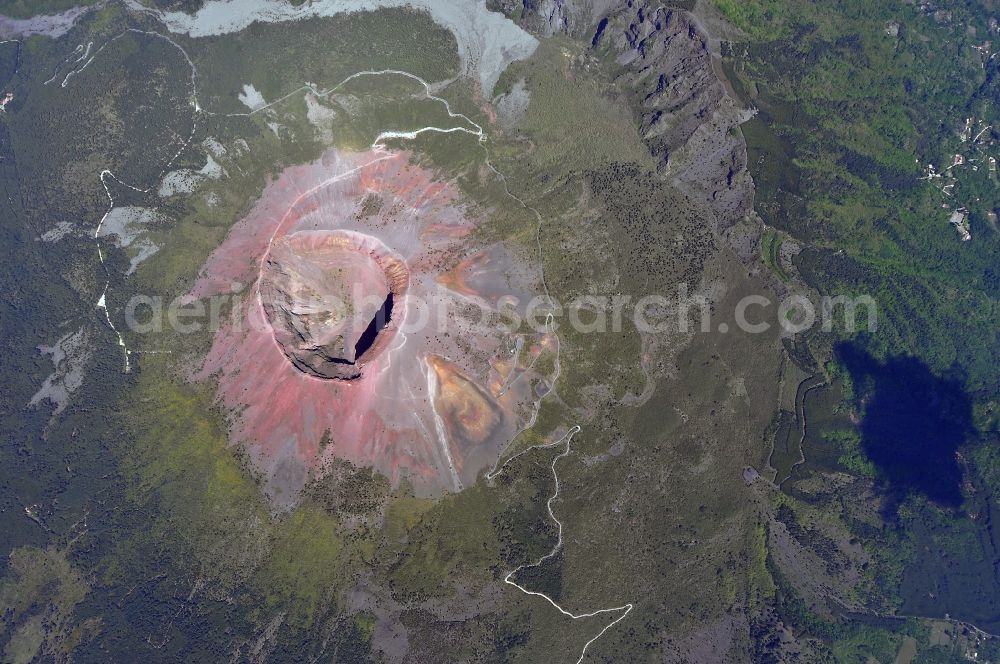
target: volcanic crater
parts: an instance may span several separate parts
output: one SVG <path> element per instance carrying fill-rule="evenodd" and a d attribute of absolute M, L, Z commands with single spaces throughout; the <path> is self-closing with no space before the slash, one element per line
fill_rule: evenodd
<path fill-rule="evenodd" d="M 240 298 L 230 321 L 219 329 L 195 380 L 217 379 L 218 401 L 229 415 L 229 436 L 262 477 L 263 490 L 280 505 L 293 505 L 305 483 L 329 473 L 337 459 L 374 468 L 395 483 L 406 482 L 417 495 L 436 495 L 470 486 L 516 435 L 533 421 L 540 397 L 552 390 L 559 342 L 549 330 L 511 331 L 499 324 L 502 308 L 513 305 L 521 316 L 542 283 L 535 267 L 515 247 L 495 240 L 482 244 L 476 229 L 489 223 L 489 211 L 467 202 L 455 184 L 412 162 L 409 153 L 378 150 L 359 152 L 330 151 L 316 162 L 289 168 L 268 185 L 248 215 L 232 227 L 228 236 L 209 258 L 190 294 L 199 298 L 239 292 L 243 284 L 254 284 L 254 296 Z"/>
<path fill-rule="evenodd" d="M 301 231 L 279 238 L 272 243 L 261 271 L 259 286 L 261 302 L 277 343 L 291 363 L 302 372 L 318 378 L 352 380 L 360 377 L 367 362 L 387 348 L 396 330 L 393 317 L 394 304 L 403 300 L 409 284 L 409 272 L 403 259 L 376 238 L 349 230 Z"/>

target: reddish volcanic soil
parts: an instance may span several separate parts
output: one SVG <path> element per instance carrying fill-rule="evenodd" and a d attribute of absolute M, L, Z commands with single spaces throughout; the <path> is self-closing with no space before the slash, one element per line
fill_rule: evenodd
<path fill-rule="evenodd" d="M 431 172 L 408 163 L 407 154 L 381 151 L 342 154 L 333 150 L 316 163 L 290 168 L 267 188 L 251 213 L 233 227 L 226 241 L 210 256 L 191 294 L 198 298 L 239 293 L 231 320 L 219 330 L 196 380 L 218 379 L 218 400 L 230 412 L 230 442 L 243 448 L 264 478 L 264 490 L 280 504 L 292 504 L 309 478 L 321 477 L 335 457 L 377 469 L 396 483 L 405 478 L 423 496 L 459 490 L 470 483 L 530 421 L 552 377 L 538 375 L 532 368 L 540 354 L 557 352 L 553 334 L 507 334 L 497 324 L 497 307 L 515 298 L 522 308 L 537 288 L 537 275 L 501 245 L 475 246 L 473 230 L 486 221 L 468 213 L 453 183 L 436 181 Z"/>

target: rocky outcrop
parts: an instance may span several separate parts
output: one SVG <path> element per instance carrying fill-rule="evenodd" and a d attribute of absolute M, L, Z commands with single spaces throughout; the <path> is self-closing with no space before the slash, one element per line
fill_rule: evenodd
<path fill-rule="evenodd" d="M 488 0 L 487 7 L 492 10 L 501 12 L 513 17 L 518 17 L 522 27 L 539 36 L 548 37 L 557 34 L 565 34 L 580 38 L 588 36 L 593 26 L 604 17 L 621 5 L 617 0 Z"/>
<path fill-rule="evenodd" d="M 589 44 L 597 52 L 610 47 L 619 67 L 617 88 L 630 91 L 632 111 L 638 116 L 641 136 L 658 163 L 661 175 L 698 205 L 714 227 L 745 260 L 751 257 L 756 242 L 746 236 L 760 232 L 754 224 L 740 224 L 752 211 L 754 187 L 747 169 L 746 143 L 738 127 L 752 116 L 752 112 L 741 108 L 727 92 L 718 63 L 713 61 L 713 41 L 693 13 L 643 2 L 614 3 L 601 0 L 523 0 L 516 2 L 497 0 L 498 8 L 519 19 L 523 26 L 542 35 L 565 33 Z"/>
<path fill-rule="evenodd" d="M 316 231 L 297 233 L 277 239 L 272 245 L 262 269 L 260 285 L 261 304 L 273 331 L 275 340 L 291 363 L 302 372 L 320 378 L 349 380 L 361 377 L 365 362 L 384 348 L 392 334 L 392 304 L 406 292 L 408 274 L 404 263 L 374 238 L 347 231 Z"/>
<path fill-rule="evenodd" d="M 617 34 L 610 35 L 619 54 L 617 61 L 628 69 L 621 75 L 625 87 L 635 91 L 634 106 L 641 117 L 641 133 L 652 154 L 659 160 L 662 174 L 695 201 L 704 204 L 717 231 L 724 233 L 739 222 L 753 207 L 753 182 L 748 172 L 745 140 L 737 128 L 752 116 L 752 112 L 739 108 L 714 70 L 708 36 L 689 12 L 672 9 L 651 9 L 646 3 L 633 7 L 615 22 L 620 24 L 627 15 L 629 24 Z"/>

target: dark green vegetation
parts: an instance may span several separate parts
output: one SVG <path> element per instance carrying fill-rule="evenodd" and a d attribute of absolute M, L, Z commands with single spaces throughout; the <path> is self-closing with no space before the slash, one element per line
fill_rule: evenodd
<path fill-rule="evenodd" d="M 996 45 L 998 7 L 993 2 L 871 3 L 849 0 L 819 3 L 717 0 L 716 7 L 744 31 L 744 36 L 725 47 L 725 68 L 743 100 L 760 111 L 744 128 L 757 191 L 756 208 L 765 221 L 804 247 L 793 260 L 807 286 L 825 294 L 870 294 L 879 304 L 878 328 L 806 335 L 813 356 L 830 361 L 822 372 L 802 364 L 807 377 L 799 386 L 794 415 L 790 409 L 772 423 L 773 461 L 784 491 L 802 501 L 794 510 L 806 514 L 806 504 L 838 518 L 863 545 L 872 563 L 858 588 L 866 605 L 913 615 L 958 617 L 995 633 L 1000 627 L 1000 590 L 992 568 L 1000 557 L 995 545 L 997 408 L 1000 385 L 1000 293 L 996 274 L 1000 243 L 995 217 L 1000 195 L 993 159 L 1000 157 Z M 796 608 L 789 620 L 831 646 L 837 661 L 852 658 L 838 648 L 851 621 L 820 625 Z M 788 281 L 778 257 L 778 234 L 766 233 L 761 246 L 762 261 L 783 281 Z M 951 661 L 921 638 L 918 661 Z M 956 209 L 967 213 L 969 242 L 948 221 Z M 802 452 L 806 462 L 788 471 Z M 885 662 L 885 653 L 866 652 Z M 873 635 L 886 636 L 875 623 Z"/>
<path fill-rule="evenodd" d="M 780 254 L 783 241 L 782 237 L 776 232 L 772 230 L 767 230 L 764 235 L 761 242 L 761 254 L 766 265 L 783 281 L 789 281 L 789 276 L 781 264 L 781 256 Z"/>
<path fill-rule="evenodd" d="M 996 439 L 996 237 L 989 216 L 995 205 L 991 131 L 971 148 L 979 129 L 992 122 L 994 59 L 982 66 L 971 47 L 992 36 L 982 8 L 953 7 L 951 16 L 924 15 L 910 5 L 723 1 L 718 6 L 748 33 L 725 51 L 732 81 L 761 112 L 745 129 L 766 229 L 752 266 L 735 257 L 691 199 L 662 177 L 641 138 L 608 39 L 554 37 L 502 76 L 495 92 L 506 93 L 523 80 L 531 102 L 515 126 L 492 124 L 470 84 L 460 79 L 440 93 L 487 128 L 489 155 L 512 191 L 541 213 L 542 222 L 508 195 L 484 163 L 484 149 L 469 135 L 432 136 L 407 144 L 424 164 L 452 178 L 495 222 L 481 232 L 539 257 L 551 295 L 563 302 L 588 293 L 637 297 L 716 285 L 716 311 L 731 312 L 741 297 L 779 287 L 872 294 L 879 300 L 881 328 L 853 337 L 839 329 L 791 338 L 718 332 L 641 335 L 632 325 L 587 335 L 561 325 L 560 380 L 534 425 L 513 443 L 515 451 L 550 441 L 576 423 L 583 427 L 558 467 L 564 547 L 542 564 L 521 570 L 515 580 L 578 613 L 633 602 L 635 610 L 587 651 L 593 661 L 891 661 L 909 648 L 923 661 L 955 661 L 974 649 L 985 659 L 996 655 L 955 623 L 878 615 L 954 616 L 995 631 L 1000 613 L 994 570 L 1000 459 Z M 0 423 L 0 527 L 8 560 L 0 587 L 0 647 L 6 659 L 197 661 L 316 659 L 355 662 L 388 659 L 405 645 L 415 661 L 575 661 L 581 647 L 616 615 L 570 621 L 544 601 L 502 584 L 507 572 L 549 553 L 558 533 L 544 506 L 556 488 L 550 465 L 561 446 L 520 455 L 495 480 L 431 502 L 346 462 L 309 488 L 295 509 L 275 515 L 228 436 L 211 387 L 186 379 L 210 343 L 208 334 L 127 335 L 134 371 L 123 375 L 121 350 L 95 305 L 106 278 L 89 237 L 108 202 L 98 174 L 107 167 L 148 194 L 110 182 L 117 203 L 156 207 L 164 215 L 150 234 L 162 248 L 129 278 L 127 253 L 105 243 L 114 320 L 131 293 L 186 293 L 206 257 L 282 167 L 315 159 L 327 146 L 367 147 L 377 131 L 453 122 L 411 81 L 382 78 L 349 83 L 325 125 L 313 119 L 302 93 L 255 117 L 203 116 L 174 167 L 202 168 L 210 137 L 226 148 L 223 177 L 163 201 L 155 193 L 163 167 L 192 129 L 190 70 L 178 49 L 155 37 L 126 33 L 63 89 L 64 58 L 78 42 L 101 44 L 127 27 L 157 27 L 112 5 L 90 16 L 64 40 L 0 45 L 0 73 L 16 97 L 0 120 L 4 197 L 0 333 L 5 345 Z M 247 112 L 237 97 L 247 82 L 273 101 L 309 82 L 326 89 L 361 69 L 402 68 L 437 82 L 459 72 L 455 40 L 423 14 L 396 9 L 280 25 L 255 24 L 240 34 L 200 39 L 177 37 L 198 69 L 199 103 L 215 112 Z M 84 380 L 63 412 L 26 405 L 53 367 L 35 348 L 82 328 L 89 339 Z M 958 151 L 969 156 L 946 195 L 943 180 L 918 181 L 931 160 L 940 173 Z M 963 243 L 946 218 L 959 205 L 971 210 L 972 241 Z M 767 455 L 782 489 L 745 479 L 748 465 L 765 472 Z M 60 223 L 75 233 L 56 243 L 37 239 Z M 800 654 L 778 658 L 790 635 Z M 959 136 L 972 115 L 977 129 L 964 143 Z"/>
<path fill-rule="evenodd" d="M 372 511 L 358 496 L 335 510 L 321 492 L 288 518 L 276 518 L 236 456 L 226 446 L 224 421 L 214 412 L 210 391 L 189 386 L 171 355 L 133 355 L 133 372 L 125 374 L 117 340 L 94 308 L 105 281 L 91 236 L 109 201 L 98 174 L 108 168 L 147 194 L 107 180 L 118 204 L 159 205 L 155 188 L 167 162 L 192 130 L 190 70 L 181 53 L 163 39 L 121 31 L 128 26 L 147 27 L 113 6 L 89 17 L 65 42 L 36 38 L 2 46 L 5 86 L 16 94 L 0 124 L 4 157 L 4 282 L 2 336 L 6 344 L 2 420 L 4 431 L 1 520 L 6 556 L 13 551 L 0 592 L 0 648 L 6 662 L 74 655 L 87 661 L 139 657 L 159 660 L 220 661 L 245 648 L 270 625 L 275 632 L 265 650 L 301 654 L 313 633 L 317 649 L 325 643 L 349 661 L 362 661 L 370 650 L 372 616 L 341 605 L 339 596 L 356 565 L 373 560 L 373 536 L 364 536 L 344 522 Z M 194 147 L 210 135 L 254 147 L 241 163 L 226 163 L 233 175 L 211 206 L 202 199 L 163 204 L 164 221 L 151 232 L 166 248 L 132 280 L 123 278 L 129 262 L 123 252 L 106 243 L 111 314 L 120 321 L 121 303 L 138 290 L 176 295 L 190 285 L 197 267 L 281 164 L 313 159 L 322 148 L 302 110 L 283 119 L 287 135 L 302 137 L 282 143 L 262 121 L 203 122 L 193 138 Z M 322 88 L 361 68 L 410 66 L 436 81 L 457 71 L 454 41 L 426 17 L 393 11 L 297 26 L 298 52 L 287 35 L 256 29 L 254 46 L 241 58 L 198 60 L 207 82 L 226 78 L 226 66 L 243 67 L 235 74 L 256 81 L 266 52 L 279 51 L 291 61 L 304 61 L 321 33 L 328 47 L 310 75 Z M 34 347 L 84 329 L 88 350 L 81 367 L 86 378 L 65 411 L 53 417 L 52 405 L 26 406 L 53 366 Z M 404 127 L 427 122 L 427 106 L 400 104 L 414 89 L 394 83 L 371 91 L 375 108 L 391 97 L 402 112 L 395 118 L 368 113 L 369 124 L 395 122 Z M 63 89 L 65 66 L 51 85 L 42 85 L 65 58 L 72 38 L 101 44 L 118 35 L 96 60 Z M 133 348 L 192 348 L 207 339 L 130 339 Z M 175 166 L 199 168 L 206 158 L 197 146 L 184 152 Z M 68 240 L 42 243 L 39 236 L 62 223 L 71 228 Z M 367 146 L 375 132 L 362 125 L 345 140 Z M 384 498 L 385 488 L 367 481 L 377 507 Z M 296 75 L 283 82 L 288 93 L 302 84 Z M 331 34 L 345 35 L 340 46 L 331 43 Z M 423 36 L 400 46 L 413 31 Z"/>
<path fill-rule="evenodd" d="M 893 514 L 900 501 L 911 495 L 921 495 L 944 507 L 954 508 L 962 503 L 961 483 L 962 473 L 955 454 L 973 432 L 972 411 L 962 383 L 935 377 L 923 364 L 912 358 L 893 358 L 882 364 L 853 346 L 845 345 L 837 348 L 838 360 L 846 367 L 857 390 L 865 396 L 859 430 L 863 455 L 874 464 L 880 491 L 890 497 L 885 506 Z"/>
<path fill-rule="evenodd" d="M 93 309 L 105 283 L 88 235 L 108 203 L 98 173 L 108 167 L 148 194 L 110 183 L 116 202 L 157 207 L 164 217 L 151 232 L 161 249 L 127 279 L 127 254 L 105 242 L 111 285 L 107 300 L 115 321 L 132 292 L 186 293 L 204 259 L 282 166 L 315 159 L 327 145 L 366 147 L 379 129 L 453 123 L 408 80 L 352 81 L 330 126 L 316 127 L 301 94 L 254 118 L 203 116 L 174 167 L 201 168 L 210 136 L 229 149 L 217 159 L 228 175 L 204 182 L 193 195 L 158 199 L 154 190 L 172 146 L 191 132 L 190 73 L 181 53 L 162 40 L 128 32 L 64 88 L 42 85 L 66 55 L 65 42 L 29 41 L 5 127 L 23 172 L 9 172 L 30 203 L 10 218 L 10 292 L 4 339 L 17 340 L 5 423 L 18 439 L 3 452 L 19 475 L 6 478 L 4 525 L 29 547 L 5 573 L 13 584 L 30 572 L 28 558 L 68 590 L 51 611 L 67 628 L 38 643 L 36 623 L 48 613 L 14 607 L 0 641 L 9 654 L 71 650 L 84 661 L 121 654 L 154 660 L 217 661 L 259 653 L 273 661 L 313 657 L 366 662 L 396 648 L 391 630 L 405 630 L 408 649 L 419 661 L 537 661 L 544 652 L 572 658 L 615 614 L 571 622 L 543 600 L 502 584 L 508 571 L 548 553 L 557 537 L 544 503 L 556 488 L 550 467 L 557 448 L 524 454 L 496 479 L 434 502 L 417 498 L 365 470 L 346 466 L 308 490 L 294 511 L 274 515 L 228 438 L 211 386 L 191 385 L 186 374 L 206 350 L 210 335 L 126 334 L 134 370 L 125 376 L 117 340 Z M 742 468 L 762 461 L 757 446 L 769 417 L 747 397 L 774 393 L 769 366 L 779 354 L 777 339 L 716 334 L 643 339 L 629 323 L 600 335 L 562 331 L 561 380 L 536 422 L 513 446 L 543 443 L 580 422 L 572 453 L 559 461 L 561 495 L 552 505 L 564 523 L 566 548 L 517 580 L 550 592 L 575 613 L 636 602 L 635 612 L 588 651 L 598 657 L 660 662 L 667 652 L 691 652 L 709 637 L 745 647 L 741 607 L 760 606 L 775 591 L 766 570 L 765 530 L 748 512 Z M 661 181 L 625 110 L 603 94 L 607 83 L 581 45 L 559 38 L 510 71 L 500 89 L 525 77 L 533 100 L 518 129 L 504 134 L 485 117 L 466 82 L 447 87 L 443 94 L 490 129 L 488 148 L 511 188 L 542 213 L 543 226 L 484 168 L 482 147 L 467 135 L 435 136 L 408 144 L 427 165 L 455 175 L 469 198 L 489 208 L 496 222 L 486 232 L 540 256 L 549 290 L 563 302 L 587 292 L 630 295 L 669 292 L 681 281 L 733 281 L 724 309 L 761 284 L 745 282 L 744 264 L 717 245 L 688 199 Z M 289 25 L 254 25 L 243 34 L 196 40 L 177 37 L 198 68 L 199 103 L 214 111 L 246 112 L 235 98 L 249 81 L 270 101 L 310 81 L 325 89 L 360 69 L 400 67 L 438 82 L 458 73 L 455 43 L 423 14 L 383 11 Z M 57 338 L 68 320 L 91 331 L 96 349 L 85 365 L 86 381 L 45 434 L 51 409 L 23 410 L 51 367 L 32 347 Z M 128 25 L 152 27 L 112 6 L 88 18 L 66 41 L 102 43 Z M 78 234 L 48 245 L 34 238 L 64 221 Z M 37 504 L 44 526 L 26 530 L 24 507 Z M 53 600 L 38 589 L 38 604 Z"/>
<path fill-rule="evenodd" d="M 987 219 L 1000 202 L 1000 190 L 990 172 L 989 158 L 1000 155 L 997 130 L 996 90 L 997 60 L 972 48 L 998 37 L 988 23 L 990 7 L 979 3 L 935 3 L 940 12 L 923 11 L 916 5 L 841 0 L 827 3 L 748 2 L 719 4 L 758 40 L 732 46 L 726 66 L 745 101 L 761 111 L 745 128 L 757 192 L 757 209 L 767 222 L 808 245 L 797 261 L 807 282 L 827 293 L 868 293 L 880 303 L 880 329 L 867 343 L 876 355 L 914 354 L 939 372 L 958 366 L 967 374 L 970 388 L 995 396 L 1000 375 L 994 358 L 1000 324 L 995 258 L 1000 248 L 1000 235 Z M 965 155 L 966 163 L 951 170 L 955 183 L 950 196 L 940 191 L 949 178 L 918 180 L 931 162 L 941 174 L 957 154 Z M 952 211 L 965 206 L 972 214 L 972 241 L 962 243 L 956 229 L 947 223 Z M 964 141 L 960 137 L 970 117 L 975 121 Z"/>

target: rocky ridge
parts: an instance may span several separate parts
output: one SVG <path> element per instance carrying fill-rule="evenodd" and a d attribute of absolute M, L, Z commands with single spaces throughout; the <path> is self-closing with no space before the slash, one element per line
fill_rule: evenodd
<path fill-rule="evenodd" d="M 746 142 L 738 127 L 754 115 L 752 110 L 742 109 L 728 92 L 713 55 L 717 45 L 694 13 L 649 2 L 627 2 L 623 7 L 607 1 L 545 0 L 541 2 L 498 0 L 495 7 L 511 16 L 520 15 L 520 24 L 540 35 L 566 34 L 590 42 L 594 52 L 610 47 L 620 69 L 616 72 L 618 89 L 630 91 L 630 105 L 637 118 L 642 138 L 658 163 L 661 176 L 690 199 L 744 260 L 750 260 L 755 253 L 758 224 L 741 224 L 752 213 L 754 185 L 747 168 Z"/>

